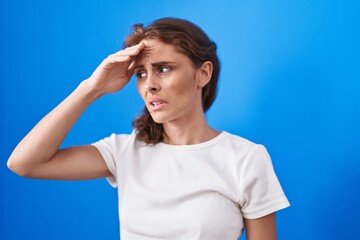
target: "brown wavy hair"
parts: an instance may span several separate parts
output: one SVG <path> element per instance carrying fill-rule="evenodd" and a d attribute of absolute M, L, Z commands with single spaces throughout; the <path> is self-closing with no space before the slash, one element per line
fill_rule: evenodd
<path fill-rule="evenodd" d="M 218 81 L 220 70 L 220 62 L 216 52 L 216 45 L 206 34 L 200 27 L 186 20 L 175 18 L 163 18 L 155 21 L 146 27 L 141 24 L 137 24 L 133 25 L 133 31 L 125 40 L 123 44 L 124 48 L 135 45 L 146 39 L 154 39 L 173 46 L 181 53 L 188 57 L 192 62 L 196 68 L 200 68 L 205 61 L 210 61 L 213 66 L 213 72 L 210 81 L 202 88 L 202 106 L 205 113 L 211 106 L 216 98 Z M 148 110 L 145 106 L 141 115 L 134 119 L 132 123 L 133 127 L 136 129 L 137 139 L 148 144 L 155 144 L 163 141 L 165 134 L 162 124 L 156 123 L 152 118 Z"/>

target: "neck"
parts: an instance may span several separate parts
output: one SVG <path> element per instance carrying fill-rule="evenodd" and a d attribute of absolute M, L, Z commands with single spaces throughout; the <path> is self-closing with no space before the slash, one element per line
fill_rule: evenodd
<path fill-rule="evenodd" d="M 164 139 L 164 143 L 175 145 L 187 145 L 196 144 L 208 141 L 217 136 L 219 132 L 209 126 L 206 121 L 204 114 L 203 113 L 201 118 L 195 121 L 192 121 L 188 119 L 186 121 L 173 123 L 174 122 L 168 122 L 163 124 L 165 134 Z"/>

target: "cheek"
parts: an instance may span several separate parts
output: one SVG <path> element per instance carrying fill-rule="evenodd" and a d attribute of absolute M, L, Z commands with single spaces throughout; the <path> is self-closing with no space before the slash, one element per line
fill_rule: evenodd
<path fill-rule="evenodd" d="M 172 88 L 177 90 L 178 93 L 183 95 L 187 95 L 195 92 L 197 88 L 196 79 L 194 75 L 189 73 L 190 74 L 185 74 L 179 78 L 181 80 L 179 81 L 173 81 L 172 84 Z"/>
<path fill-rule="evenodd" d="M 145 97 L 145 95 L 144 92 L 146 92 L 142 89 L 144 88 L 142 83 L 141 82 L 137 80 L 137 83 L 136 84 L 138 92 L 142 99 L 146 98 Z"/>

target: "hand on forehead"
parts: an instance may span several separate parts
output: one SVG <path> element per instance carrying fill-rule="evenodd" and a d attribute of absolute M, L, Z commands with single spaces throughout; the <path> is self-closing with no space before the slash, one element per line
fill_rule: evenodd
<path fill-rule="evenodd" d="M 145 46 L 141 52 L 141 53 L 146 54 L 146 53 L 150 53 L 158 48 L 162 45 L 164 44 L 160 42 L 161 41 L 150 39 L 147 39 L 143 40 L 139 43 L 143 43 Z"/>
<path fill-rule="evenodd" d="M 145 39 L 147 40 L 142 40 L 141 43 L 144 43 L 145 46 L 137 56 L 135 61 L 137 65 L 141 64 L 145 64 L 147 62 L 152 63 L 162 61 L 167 61 L 174 58 L 174 54 L 177 54 L 175 48 L 171 45 L 163 43 L 160 41 L 152 39 Z"/>

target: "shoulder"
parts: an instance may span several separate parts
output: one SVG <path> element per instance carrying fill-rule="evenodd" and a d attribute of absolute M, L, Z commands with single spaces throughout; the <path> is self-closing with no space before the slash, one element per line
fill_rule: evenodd
<path fill-rule="evenodd" d="M 224 137 L 229 140 L 235 143 L 240 144 L 246 145 L 250 147 L 251 147 L 257 144 L 253 142 L 248 139 L 245 138 L 235 134 L 227 132 L 228 131 L 223 131 L 222 134 L 224 134 Z"/>
<path fill-rule="evenodd" d="M 259 161 L 264 161 L 268 162 L 270 159 L 269 153 L 264 145 L 254 142 L 238 135 L 232 134 L 227 132 L 223 132 L 223 140 L 219 143 L 221 148 L 223 148 L 223 151 L 230 152 L 239 158 L 243 164 L 251 162 L 255 163 Z"/>
<path fill-rule="evenodd" d="M 236 149 L 246 151 L 250 151 L 254 149 L 260 148 L 264 148 L 265 147 L 261 144 L 256 143 L 250 140 L 240 136 L 224 131 L 223 133 L 222 131 L 223 137 L 223 141 L 221 141 L 222 144 L 227 145 L 231 147 L 235 147 Z"/>
<path fill-rule="evenodd" d="M 134 130 L 129 134 L 121 134 L 113 133 L 110 135 L 92 144 L 93 145 L 102 148 L 120 149 L 126 147 L 130 145 L 133 145 L 136 141 L 136 134 Z"/>

